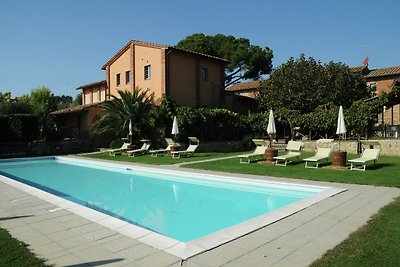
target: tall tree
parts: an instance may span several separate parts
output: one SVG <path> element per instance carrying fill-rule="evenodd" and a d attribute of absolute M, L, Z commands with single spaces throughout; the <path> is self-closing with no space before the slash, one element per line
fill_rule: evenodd
<path fill-rule="evenodd" d="M 101 103 L 102 111 L 97 118 L 97 122 L 95 128 L 100 133 L 109 131 L 113 131 L 118 135 L 122 135 L 126 136 L 128 133 L 130 119 L 132 122 L 132 136 L 138 138 L 142 137 L 142 135 L 152 124 L 153 106 L 154 94 L 149 94 L 149 90 L 144 91 L 137 87 L 133 92 L 125 91 L 118 91 L 119 97 L 112 96 L 112 100 Z"/>
<path fill-rule="evenodd" d="M 225 86 L 228 86 L 241 80 L 252 79 L 259 79 L 261 75 L 269 74 L 272 69 L 272 63 L 273 53 L 271 49 L 267 47 L 263 48 L 255 45 L 251 45 L 249 40 L 245 38 L 236 38 L 230 35 L 217 34 L 213 36 L 200 33 L 197 33 L 186 37 L 175 45 L 179 48 L 201 53 L 207 54 L 227 59 L 229 62 L 225 69 Z"/>
<path fill-rule="evenodd" d="M 20 103 L 30 104 L 30 96 L 29 94 L 26 94 L 22 95 L 16 98 L 16 101 Z"/>
<path fill-rule="evenodd" d="M 75 98 L 72 102 L 72 106 L 77 106 L 82 105 L 82 92 L 78 94 L 77 94 Z"/>
<path fill-rule="evenodd" d="M 9 102 L 11 102 L 12 99 L 11 92 L 3 92 L 5 93 L 0 92 L 0 103 Z"/>
<path fill-rule="evenodd" d="M 22 102 L 18 101 L 18 97 L 16 98 L 12 98 L 12 96 L 11 92 L 3 92 L 5 93 L 0 92 L 0 115 L 21 114 L 30 114 L 32 113 L 32 109 L 28 102 Z"/>
<path fill-rule="evenodd" d="M 32 90 L 29 99 L 29 103 L 32 107 L 34 116 L 35 115 L 38 117 L 40 130 L 40 134 L 39 138 L 46 138 L 48 130 L 53 130 L 54 122 L 50 114 L 53 110 L 54 112 L 57 108 L 57 103 L 54 95 L 49 88 L 45 87 L 39 87 Z"/>
<path fill-rule="evenodd" d="M 73 100 L 74 99 L 70 96 L 66 95 L 61 95 L 63 96 L 54 96 L 57 107 L 57 109 L 63 109 L 72 106 Z"/>
<path fill-rule="evenodd" d="M 360 74 L 352 73 L 346 65 L 339 63 L 330 62 L 324 65 L 312 58 L 306 59 L 303 53 L 299 59 L 290 58 L 287 63 L 280 66 L 271 74 L 270 79 L 265 82 L 260 86 L 258 97 L 259 103 L 262 110 L 286 108 L 293 110 L 297 110 L 301 113 L 308 113 L 314 111 L 318 106 L 327 104 L 337 106 L 342 105 L 346 108 L 350 107 L 353 102 L 368 97 L 368 91 L 364 78 Z"/>

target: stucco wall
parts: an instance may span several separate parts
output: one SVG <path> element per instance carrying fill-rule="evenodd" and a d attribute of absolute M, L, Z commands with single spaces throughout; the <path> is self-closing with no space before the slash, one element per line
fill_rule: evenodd
<path fill-rule="evenodd" d="M 83 105 L 88 104 L 100 102 L 106 100 L 106 87 L 102 86 L 98 87 L 84 88 L 83 90 L 82 103 Z"/>
<path fill-rule="evenodd" d="M 207 60 L 206 58 L 202 58 L 199 63 L 200 67 L 199 73 L 200 77 L 200 106 L 215 107 L 219 106 L 221 99 L 221 91 L 223 90 L 223 86 L 220 81 L 221 73 L 221 69 L 220 64 L 214 61 Z M 206 81 L 201 80 L 201 68 L 206 68 L 208 73 L 208 77 Z"/>
<path fill-rule="evenodd" d="M 172 52 L 169 56 L 169 76 L 170 96 L 175 100 L 178 105 L 187 105 L 192 107 L 196 106 L 196 77 L 195 60 L 192 58 L 184 55 L 180 53 Z"/>
<path fill-rule="evenodd" d="M 108 83 L 111 95 L 118 96 L 117 90 L 130 90 L 130 84 L 126 84 L 125 73 L 125 72 L 130 70 L 131 64 L 130 49 L 129 49 L 123 53 L 116 61 L 111 64 L 109 68 L 110 72 L 110 75 Z M 116 80 L 116 76 L 119 72 L 121 76 L 121 82 L 119 86 L 117 86 Z"/>
<path fill-rule="evenodd" d="M 165 72 L 162 63 L 162 59 L 165 52 L 164 49 L 135 45 L 135 62 L 134 66 L 135 70 L 135 85 L 145 90 L 149 89 L 150 93 L 154 93 L 155 100 L 160 99 L 165 92 Z M 151 78 L 147 80 L 145 78 L 145 72 L 144 70 L 147 65 L 151 65 Z"/>
<path fill-rule="evenodd" d="M 186 105 L 194 107 L 199 106 L 216 107 L 220 104 L 223 87 L 221 83 L 221 63 L 207 58 L 177 51 L 173 51 L 169 56 L 169 58 L 170 96 L 176 101 L 178 105 Z M 207 68 L 207 80 L 203 81 L 201 77 L 202 68 Z"/>

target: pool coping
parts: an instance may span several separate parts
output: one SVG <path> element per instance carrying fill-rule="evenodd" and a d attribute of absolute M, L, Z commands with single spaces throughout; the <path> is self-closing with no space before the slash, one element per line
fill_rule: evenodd
<path fill-rule="evenodd" d="M 17 188 L 52 204 L 119 233 L 142 242 L 155 248 L 184 259 L 184 260 L 232 241 L 243 236 L 251 233 L 294 214 L 314 204 L 347 190 L 343 188 L 324 186 L 317 186 L 305 183 L 290 183 L 265 180 L 261 181 L 262 183 L 285 184 L 304 187 L 307 186 L 314 188 L 325 188 L 325 191 L 314 196 L 296 202 L 271 212 L 259 216 L 200 238 L 187 242 L 182 242 L 135 225 L 65 199 L 52 194 L 1 175 L 0 176 L 0 181 L 13 186 Z M 122 168 L 126 169 L 134 166 L 138 168 L 165 171 L 187 174 L 200 173 L 195 171 L 179 170 L 175 169 L 150 166 L 141 166 L 137 164 L 108 162 L 83 158 L 59 156 L 51 156 L 47 157 L 0 160 L 0 162 L 9 161 L 18 161 L 39 159 L 55 159 L 60 158 L 64 160 L 97 163 L 101 162 L 102 166 L 108 166 Z M 239 177 L 225 173 L 217 174 L 211 174 L 201 173 L 209 179 L 221 178 L 255 182 L 260 183 L 260 181 L 249 178 Z"/>

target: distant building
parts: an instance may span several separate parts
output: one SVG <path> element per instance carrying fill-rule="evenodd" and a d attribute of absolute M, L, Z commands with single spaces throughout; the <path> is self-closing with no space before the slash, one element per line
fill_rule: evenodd
<path fill-rule="evenodd" d="M 246 114 L 251 113 L 257 110 L 257 101 L 256 103 L 257 92 L 262 80 L 257 80 L 255 81 L 243 82 L 234 84 L 230 86 L 225 89 L 225 107 L 229 109 L 239 113 Z"/>
<path fill-rule="evenodd" d="M 361 73 L 366 79 L 367 85 L 370 91 L 371 97 L 375 97 L 384 92 L 390 92 L 395 84 L 396 83 L 400 83 L 400 66 L 369 70 L 368 66 L 360 66 L 351 68 L 352 71 Z M 391 107 L 382 107 L 382 113 L 378 117 L 378 123 L 393 126 L 400 126 L 400 103 Z"/>
<path fill-rule="evenodd" d="M 238 83 L 234 84 L 230 86 L 225 89 L 226 92 L 231 92 L 235 94 L 236 95 L 238 95 L 251 98 L 256 98 L 257 92 L 262 80 L 255 80 L 257 81 L 253 81 Z"/>

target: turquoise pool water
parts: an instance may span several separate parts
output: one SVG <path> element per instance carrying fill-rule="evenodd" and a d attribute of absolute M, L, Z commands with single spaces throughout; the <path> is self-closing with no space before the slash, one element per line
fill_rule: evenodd
<path fill-rule="evenodd" d="M 278 186 L 265 183 L 250 183 L 225 179 L 207 179 L 182 172 L 130 167 L 107 166 L 88 161 L 53 159 L 47 159 L 5 161 L 0 163 L 0 174 L 41 189 L 61 197 L 102 212 L 183 242 L 187 242 L 261 215 L 314 195 L 320 193 L 323 189 L 311 188 Z"/>

